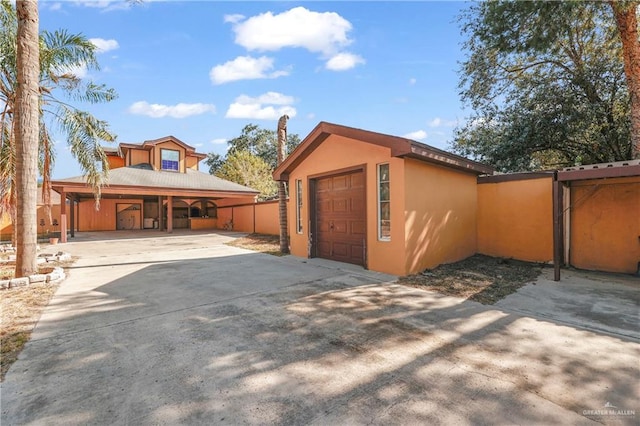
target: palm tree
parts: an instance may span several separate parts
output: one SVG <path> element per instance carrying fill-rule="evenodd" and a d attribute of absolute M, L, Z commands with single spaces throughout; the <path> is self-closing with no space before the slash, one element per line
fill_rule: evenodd
<path fill-rule="evenodd" d="M 71 34 L 64 30 L 53 31 L 43 31 L 36 42 L 39 46 L 39 75 L 36 79 L 35 93 L 39 93 L 39 116 L 34 125 L 39 127 L 36 155 L 39 172 L 43 180 L 43 198 L 47 205 L 50 186 L 50 176 L 55 154 L 49 131 L 50 125 L 55 124 L 66 136 L 70 150 L 80 165 L 94 191 L 97 201 L 100 196 L 100 190 L 108 171 L 108 163 L 101 145 L 101 141 L 112 142 L 116 138 L 110 131 L 107 123 L 71 105 L 68 101 L 93 103 L 108 102 L 118 97 L 114 90 L 80 78 L 72 71 L 79 69 L 97 70 L 96 47 L 84 36 Z M 7 213 L 12 216 L 14 225 L 23 213 L 17 214 L 18 201 L 16 196 L 24 190 L 18 191 L 17 168 L 21 155 L 17 155 L 18 142 L 14 124 L 19 116 L 18 91 L 18 39 L 22 43 L 22 33 L 18 34 L 20 24 L 14 8 L 8 0 L 1 0 L 0 16 L 0 104 L 5 103 L 0 115 L 0 181 L 2 185 L 0 192 L 0 214 Z M 37 24 L 37 2 L 30 2 L 34 7 L 29 9 L 30 16 L 35 13 Z M 18 0 L 18 12 L 28 5 Z M 21 231 L 20 226 L 16 226 L 16 231 Z M 35 206 L 33 212 L 35 219 Z"/>
<path fill-rule="evenodd" d="M 285 182 L 279 180 L 278 184 L 279 206 L 280 239 L 280 249 L 281 253 L 286 254 L 290 253 L 288 241 L 288 230 L 286 196 L 286 191 Z M 284 115 L 279 118 L 277 130 L 278 143 L 277 164 L 280 165 L 285 159 L 286 155 L 287 125 L 288 115 Z"/>
<path fill-rule="evenodd" d="M 16 79 L 18 84 L 15 99 L 14 125 L 15 145 L 15 183 L 20 190 L 17 195 L 17 224 L 18 232 L 15 277 L 24 277 L 37 272 L 36 254 L 37 238 L 36 209 L 37 187 L 37 165 L 39 118 L 38 96 L 38 83 L 39 43 L 38 35 L 39 21 L 37 0 L 18 0 L 17 5 L 17 38 L 19 42 L 16 51 Z"/>

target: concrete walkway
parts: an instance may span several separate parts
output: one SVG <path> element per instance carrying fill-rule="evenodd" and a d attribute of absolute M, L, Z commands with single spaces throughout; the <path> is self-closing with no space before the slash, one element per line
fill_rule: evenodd
<path fill-rule="evenodd" d="M 524 308 L 482 305 L 394 284 L 393 278 L 339 263 L 264 255 L 222 245 L 234 235 L 208 234 L 145 235 L 126 240 L 79 234 L 77 241 L 56 248 L 81 256 L 43 315 L 32 338 L 2 385 L 2 425 L 169 424 L 459 424 L 637 424 L 639 418 L 640 344 L 633 336 L 578 325 L 549 316 L 527 314 Z"/>

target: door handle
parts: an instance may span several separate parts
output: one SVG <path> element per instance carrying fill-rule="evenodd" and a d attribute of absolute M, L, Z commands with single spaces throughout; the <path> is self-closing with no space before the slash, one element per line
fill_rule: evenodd
<path fill-rule="evenodd" d="M 334 223 L 332 222 L 330 222 L 330 227 L 329 225 L 330 230 L 333 230 L 334 228 Z"/>

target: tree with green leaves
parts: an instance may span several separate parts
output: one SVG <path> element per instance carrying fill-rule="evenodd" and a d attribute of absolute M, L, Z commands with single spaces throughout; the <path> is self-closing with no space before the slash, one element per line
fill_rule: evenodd
<path fill-rule="evenodd" d="M 261 191 L 260 199 L 264 200 L 273 198 L 278 190 L 271 174 L 277 165 L 278 153 L 278 135 L 276 130 L 265 129 L 253 124 L 248 124 L 242 130 L 241 135 L 228 141 L 229 149 L 225 157 L 215 153 L 208 153 L 205 162 L 209 168 L 209 173 L 216 176 L 257 189 Z M 297 134 L 287 134 L 286 141 L 286 155 L 294 150 L 302 142 Z M 251 176 L 251 180 L 247 181 L 242 171 L 235 172 L 231 169 L 239 164 L 240 159 L 245 162 L 253 169 L 245 174 Z M 264 183 L 253 179 L 257 176 L 262 176 Z M 263 162 L 266 166 L 268 173 L 263 173 Z M 253 183 L 248 185 L 249 181 Z"/>
<path fill-rule="evenodd" d="M 276 130 L 262 128 L 255 124 L 248 124 L 242 130 L 241 135 L 229 141 L 229 153 L 245 150 L 261 158 L 273 169 L 277 167 L 278 145 L 278 139 Z M 301 140 L 297 134 L 293 134 L 287 136 L 286 146 L 287 152 L 291 152 L 300 144 Z"/>
<path fill-rule="evenodd" d="M 204 163 L 209 167 L 209 174 L 214 175 L 221 168 L 224 163 L 224 157 L 219 154 L 213 153 L 208 153 Z"/>
<path fill-rule="evenodd" d="M 228 154 L 225 161 L 215 174 L 216 176 L 260 191 L 259 200 L 273 199 L 277 192 L 277 186 L 272 177 L 272 169 L 263 159 L 253 154 L 247 150 L 239 150 Z"/>
<path fill-rule="evenodd" d="M 623 29 L 618 27 L 610 4 L 597 2 L 492 1 L 473 4 L 461 17 L 463 31 L 468 37 L 465 47 L 469 55 L 462 65 L 460 85 L 462 100 L 473 109 L 474 113 L 465 126 L 457 130 L 453 147 L 456 152 L 493 164 L 500 171 L 527 170 L 570 165 L 625 160 L 633 158 L 631 97 L 623 57 Z"/>
<path fill-rule="evenodd" d="M 622 54 L 628 89 L 630 94 L 631 122 L 631 137 L 633 154 L 633 158 L 640 159 L 640 35 L 638 17 L 640 10 L 640 1 L 636 0 L 609 0 L 608 3 L 611 7 L 619 34 L 622 46 Z"/>
<path fill-rule="evenodd" d="M 77 69 L 98 70 L 99 66 L 96 57 L 96 46 L 83 36 L 71 34 L 64 30 L 39 32 L 39 71 L 37 80 L 38 106 L 39 110 L 37 126 L 39 126 L 37 152 L 39 174 L 43 181 L 42 189 L 45 203 L 49 204 L 50 177 L 55 155 L 50 130 L 54 126 L 65 135 L 70 151 L 81 167 L 98 200 L 100 195 L 100 186 L 104 183 L 108 170 L 108 162 L 101 143 L 115 141 L 115 135 L 111 133 L 107 123 L 76 107 L 70 103 L 94 103 L 109 102 L 117 97 L 115 90 L 77 76 L 73 71 Z M 9 213 L 16 224 L 16 193 L 21 193 L 16 178 L 16 165 L 19 160 L 16 150 L 16 134 L 14 130 L 14 122 L 19 114 L 17 102 L 18 85 L 18 47 L 20 39 L 18 32 L 18 18 L 16 10 L 8 0 L 0 2 L 0 103 L 0 152 L 2 156 L 0 163 L 0 179 L 2 186 L 0 197 L 0 213 Z"/>

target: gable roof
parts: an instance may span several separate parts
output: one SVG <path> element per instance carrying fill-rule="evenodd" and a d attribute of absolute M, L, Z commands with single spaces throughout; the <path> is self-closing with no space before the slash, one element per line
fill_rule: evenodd
<path fill-rule="evenodd" d="M 153 193 L 158 195 L 183 193 L 190 196 L 215 196 L 214 192 L 221 196 L 226 193 L 241 194 L 252 196 L 259 194 L 257 190 L 232 182 L 225 180 L 209 174 L 189 169 L 184 173 L 179 173 L 167 171 L 155 171 L 139 166 L 123 167 L 110 170 L 106 184 L 102 188 L 102 194 L 126 192 L 131 193 Z M 52 185 L 56 191 L 61 190 L 68 192 L 92 192 L 84 175 L 52 181 Z"/>
<path fill-rule="evenodd" d="M 119 143 L 119 149 L 137 149 L 150 150 L 157 145 L 163 143 L 168 142 L 172 142 L 180 146 L 186 150 L 186 152 L 192 156 L 203 158 L 205 158 L 206 154 L 196 152 L 194 147 L 187 144 L 174 136 L 171 135 L 152 140 L 145 140 L 142 144 L 124 143 Z"/>
<path fill-rule="evenodd" d="M 276 181 L 288 181 L 289 174 L 325 140 L 331 135 L 336 135 L 389 148 L 393 157 L 406 158 L 412 158 L 423 161 L 468 172 L 477 175 L 494 173 L 494 168 L 439 149 L 410 139 L 350 127 L 321 121 L 278 168 L 272 173 Z"/>

